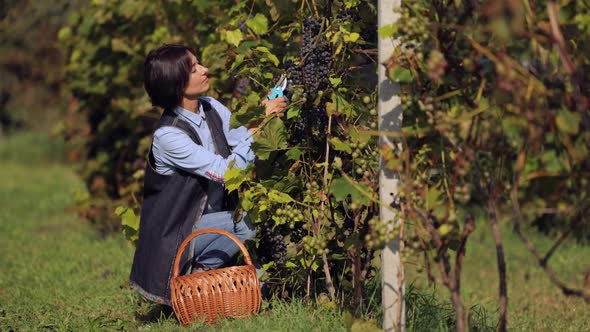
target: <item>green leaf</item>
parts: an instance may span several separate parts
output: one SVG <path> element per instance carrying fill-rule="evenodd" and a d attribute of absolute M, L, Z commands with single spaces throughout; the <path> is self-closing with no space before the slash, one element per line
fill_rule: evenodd
<path fill-rule="evenodd" d="M 290 149 L 285 153 L 286 155 L 289 160 L 299 160 L 300 158 L 304 153 L 305 152 L 299 149 L 293 148 L 294 149 Z"/>
<path fill-rule="evenodd" d="M 234 45 L 234 46 L 238 47 L 240 43 L 243 39 L 244 38 L 242 32 L 238 29 L 234 29 L 236 30 L 229 30 L 225 32 L 225 38 L 227 42 Z"/>
<path fill-rule="evenodd" d="M 360 35 L 359 33 L 354 32 L 349 34 L 344 34 L 344 38 L 343 38 L 345 42 L 355 42 L 359 39 Z"/>
<path fill-rule="evenodd" d="M 283 204 L 284 203 L 289 203 L 295 201 L 288 194 L 284 193 L 278 191 L 273 189 L 268 193 L 268 197 L 270 201 L 277 203 Z"/>
<path fill-rule="evenodd" d="M 395 24 L 389 24 L 381 26 L 378 30 L 380 40 L 381 39 L 383 39 L 393 37 L 398 31 L 398 25 L 394 23 Z"/>
<path fill-rule="evenodd" d="M 274 65 L 277 66 L 279 65 L 279 59 L 273 54 L 271 52 L 267 47 L 259 46 L 260 47 L 256 47 L 256 50 L 264 53 L 271 62 L 273 62 Z M 271 73 L 267 73 L 272 76 L 272 75 Z"/>
<path fill-rule="evenodd" d="M 453 230 L 453 226 L 449 224 L 444 224 L 440 226 L 438 230 L 439 234 L 444 237 L 446 235 L 452 231 Z"/>
<path fill-rule="evenodd" d="M 408 69 L 403 68 L 398 66 L 397 66 L 392 69 L 388 70 L 387 74 L 389 79 L 396 82 L 403 83 L 408 83 L 414 80 L 411 71 Z"/>
<path fill-rule="evenodd" d="M 336 137 L 334 137 L 330 139 L 330 143 L 332 144 L 335 150 L 340 151 L 344 151 L 350 153 L 352 153 L 352 150 L 349 144 L 341 141 Z"/>
<path fill-rule="evenodd" d="M 111 47 L 113 51 L 125 53 L 131 55 L 135 55 L 135 53 L 127 43 L 123 40 L 119 38 L 113 38 L 111 41 Z"/>
<path fill-rule="evenodd" d="M 272 0 L 265 0 L 266 5 L 270 7 L 269 13 L 270 13 L 271 18 L 273 21 L 277 21 L 280 15 L 279 16 L 279 11 L 277 7 Z"/>
<path fill-rule="evenodd" d="M 251 172 L 234 167 L 229 167 L 224 175 L 225 181 L 225 188 L 230 192 L 239 188 L 242 183 L 246 181 L 251 179 Z"/>
<path fill-rule="evenodd" d="M 429 210 L 434 208 L 442 203 L 442 193 L 437 188 L 431 187 L 427 189 L 426 196 L 426 206 Z"/>
<path fill-rule="evenodd" d="M 546 170 L 550 172 L 560 172 L 566 168 L 566 164 L 567 162 L 563 160 L 566 156 L 559 156 L 555 150 L 548 150 L 542 153 L 541 160 L 544 165 Z"/>
<path fill-rule="evenodd" d="M 260 160 L 266 160 L 270 157 L 270 153 L 279 150 L 287 148 L 287 138 L 286 129 L 282 121 L 275 117 L 274 119 L 270 120 L 264 128 L 262 134 L 258 137 L 256 137 L 255 141 L 252 145 L 252 148 Z"/>
<path fill-rule="evenodd" d="M 336 87 L 342 82 L 341 78 L 336 78 L 330 77 L 329 80 L 332 85 L 332 86 Z"/>
<path fill-rule="evenodd" d="M 579 126 L 581 119 L 580 113 L 571 112 L 566 110 L 560 110 L 556 117 L 556 122 L 557 126 L 560 130 L 569 134 L 577 134 L 579 131 Z"/>
<path fill-rule="evenodd" d="M 362 204 L 368 204 L 369 200 L 365 195 L 354 186 L 349 183 L 345 178 L 338 178 L 333 181 L 330 189 L 337 201 L 343 201 L 350 195 L 351 199 L 355 202 Z M 361 183 L 356 183 L 356 185 L 364 190 L 368 190 L 368 186 Z"/>
<path fill-rule="evenodd" d="M 259 13 L 257 13 L 253 18 L 249 19 L 246 21 L 246 25 L 255 33 L 259 35 L 264 34 L 268 31 L 268 20 L 263 14 Z"/>
<path fill-rule="evenodd" d="M 290 119 L 297 116 L 301 113 L 301 109 L 296 107 L 292 107 L 288 109 L 287 114 L 287 119 Z"/>
<path fill-rule="evenodd" d="M 313 262 L 311 267 L 314 272 L 318 270 L 317 269 L 319 268 L 319 263 L 316 261 Z"/>
<path fill-rule="evenodd" d="M 357 115 L 351 104 L 343 98 L 338 94 L 332 93 L 331 97 L 331 101 L 326 103 L 326 111 L 330 114 L 343 114 L 347 116 L 352 116 Z"/>
<path fill-rule="evenodd" d="M 120 206 L 116 208 L 115 213 L 119 216 L 120 216 L 122 220 L 121 224 L 130 227 L 131 229 L 138 230 L 139 228 L 139 218 L 132 209 L 125 206 Z"/>

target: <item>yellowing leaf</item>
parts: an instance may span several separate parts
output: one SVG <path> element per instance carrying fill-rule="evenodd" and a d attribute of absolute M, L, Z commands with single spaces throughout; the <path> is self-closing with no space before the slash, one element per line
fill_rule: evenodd
<path fill-rule="evenodd" d="M 237 47 L 238 47 L 240 43 L 243 39 L 243 35 L 241 31 L 238 29 L 234 29 L 236 30 L 229 30 L 225 32 L 225 38 L 228 43 L 232 44 Z"/>
<path fill-rule="evenodd" d="M 252 18 L 251 18 L 246 21 L 246 25 L 255 33 L 259 35 L 264 34 L 268 31 L 268 20 L 263 14 L 259 13 L 258 13 Z"/>
<path fill-rule="evenodd" d="M 272 190 L 268 193 L 268 197 L 271 202 L 280 203 L 288 203 L 293 201 L 293 199 L 288 194 L 280 192 L 276 190 Z"/>
<path fill-rule="evenodd" d="M 353 32 L 354 33 L 346 34 L 344 36 L 344 41 L 347 42 L 355 42 L 359 39 L 360 35 L 359 33 Z"/>
<path fill-rule="evenodd" d="M 241 184 L 245 181 L 250 179 L 251 172 L 245 171 L 239 168 L 232 167 L 227 169 L 224 175 L 225 181 L 225 188 L 230 192 L 239 188 Z"/>
<path fill-rule="evenodd" d="M 393 37 L 398 31 L 398 27 L 397 24 L 387 24 L 389 25 L 384 25 L 380 27 L 378 31 L 379 33 L 379 38 L 381 39 Z"/>
<path fill-rule="evenodd" d="M 132 209 L 124 206 L 120 206 L 116 208 L 115 213 L 121 217 L 121 224 L 129 227 L 133 229 L 134 230 L 138 230 L 139 228 L 139 215 L 138 217 Z"/>
<path fill-rule="evenodd" d="M 444 237 L 446 235 L 452 231 L 453 227 L 453 226 L 448 224 L 444 224 L 440 226 L 438 230 L 439 234 Z"/>

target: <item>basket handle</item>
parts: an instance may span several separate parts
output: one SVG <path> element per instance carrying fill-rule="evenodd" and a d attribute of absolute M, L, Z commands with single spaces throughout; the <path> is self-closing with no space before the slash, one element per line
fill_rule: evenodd
<path fill-rule="evenodd" d="M 211 233 L 223 235 L 228 237 L 236 243 L 240 249 L 244 256 L 244 260 L 247 265 L 253 265 L 251 258 L 247 249 L 237 237 L 233 234 L 229 232 L 222 229 L 216 228 L 207 228 L 191 233 L 181 244 L 177 252 L 174 263 L 172 278 L 179 277 L 179 268 L 180 260 L 185 248 L 190 242 L 191 240 L 200 235 Z"/>

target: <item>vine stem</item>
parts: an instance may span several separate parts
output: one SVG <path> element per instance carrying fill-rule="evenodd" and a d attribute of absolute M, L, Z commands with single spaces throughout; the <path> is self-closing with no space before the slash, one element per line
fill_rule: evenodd
<path fill-rule="evenodd" d="M 512 222 L 514 231 L 519 238 L 528 250 L 535 258 L 540 266 L 547 275 L 552 283 L 561 289 L 564 295 L 580 297 L 590 302 L 590 292 L 583 289 L 578 289 L 572 288 L 567 285 L 561 280 L 557 276 L 553 269 L 548 265 L 549 253 L 548 253 L 543 257 L 531 240 L 523 233 L 521 228 L 522 220 L 522 216 L 518 198 L 520 171 L 519 169 L 514 176 L 512 187 L 511 195 L 513 214 L 513 218 Z M 526 161 L 526 153 L 522 149 L 520 153 L 522 161 L 522 165 L 524 165 Z M 550 250 L 549 252 L 553 252 L 563 241 L 558 241 Z"/>
<path fill-rule="evenodd" d="M 499 322 L 498 331 L 503 332 L 507 330 L 507 318 L 508 296 L 506 277 L 506 265 L 504 251 L 502 241 L 501 232 L 499 227 L 497 218 L 496 193 L 492 193 L 491 197 L 488 200 L 487 209 L 492 231 L 496 246 L 497 262 L 499 277 Z"/>
<path fill-rule="evenodd" d="M 324 194 L 322 199 L 320 208 L 321 210 L 321 218 L 318 218 L 318 225 L 317 229 L 319 234 L 321 224 L 320 224 L 325 215 L 325 192 L 327 191 L 328 183 L 328 172 L 329 158 L 330 148 L 329 143 L 332 121 L 332 116 L 330 115 L 328 119 L 328 122 L 326 138 L 326 147 L 324 167 L 323 180 L 323 188 Z M 326 278 L 326 286 L 330 295 L 331 300 L 335 300 L 335 290 L 331 276 L 328 261 L 327 256 L 324 252 L 322 255 L 323 266 L 323 270 Z"/>
<path fill-rule="evenodd" d="M 569 58 L 566 50 L 564 38 L 559 26 L 557 10 L 557 5 L 554 1 L 550 1 L 547 5 L 549 19 L 553 37 L 556 44 L 557 44 L 560 56 L 564 64 L 567 71 L 570 75 L 574 73 L 576 69 L 574 65 Z"/>

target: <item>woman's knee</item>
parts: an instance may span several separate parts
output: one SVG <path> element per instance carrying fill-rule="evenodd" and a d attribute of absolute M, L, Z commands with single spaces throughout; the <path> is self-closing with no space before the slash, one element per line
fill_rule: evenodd
<path fill-rule="evenodd" d="M 243 242 L 256 236 L 256 230 L 254 226 L 251 222 L 249 218 L 245 212 L 244 215 L 242 219 L 239 223 L 236 224 L 236 232 L 239 239 Z"/>

